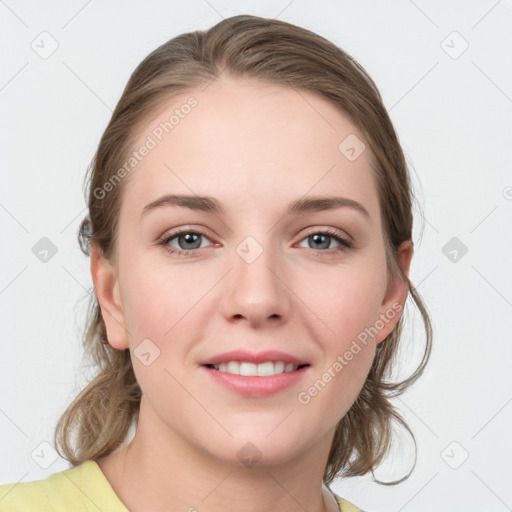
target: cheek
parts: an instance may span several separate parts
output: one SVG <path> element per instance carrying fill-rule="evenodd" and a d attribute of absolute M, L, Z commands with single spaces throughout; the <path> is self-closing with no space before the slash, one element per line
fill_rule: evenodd
<path fill-rule="evenodd" d="M 180 387 L 172 376 L 182 381 L 182 373 L 186 370 L 176 363 L 183 360 L 189 343 L 183 333 L 191 333 L 191 322 L 198 322 L 191 311 L 191 301 L 186 298 L 186 293 L 176 281 L 165 277 L 165 273 L 143 271 L 137 273 L 134 268 L 132 274 L 125 279 L 125 290 L 127 301 L 123 304 L 129 337 L 129 343 L 133 367 L 138 382 L 144 393 L 151 402 L 158 400 L 164 387 L 167 394 L 175 397 L 180 396 Z M 155 409 L 165 411 L 171 405 L 163 403 Z"/>
<path fill-rule="evenodd" d="M 177 361 L 185 361 L 187 353 L 197 340 L 201 338 L 206 320 L 204 309 L 205 300 L 201 300 L 211 286 L 208 280 L 200 279 L 198 275 L 187 271 L 183 268 L 172 269 L 166 268 L 153 268 L 149 265 L 133 265 L 125 276 L 123 293 L 126 298 L 123 305 L 134 365 L 138 377 L 145 381 L 146 369 L 137 359 L 138 355 L 143 349 L 143 341 L 148 352 L 157 356 L 151 366 L 152 370 L 169 368 L 177 376 L 187 371 Z"/>
<path fill-rule="evenodd" d="M 378 318 L 379 306 L 381 302 L 381 292 L 377 282 L 379 275 L 368 270 L 363 279 L 360 273 L 339 272 L 330 280 L 329 293 L 310 295 L 311 305 L 316 301 L 317 314 L 322 320 L 322 335 L 317 337 L 325 358 L 320 363 L 317 371 L 303 388 L 297 397 L 298 401 L 309 413 L 323 418 L 322 424 L 317 427 L 321 430 L 326 425 L 333 427 L 350 409 L 363 387 L 375 356 L 375 343 L 369 331 Z M 329 327 L 328 331 L 323 324 Z M 312 321 L 319 324 L 318 320 Z"/>
<path fill-rule="evenodd" d="M 126 265 L 127 270 L 122 277 L 124 298 L 123 305 L 126 320 L 129 325 L 129 331 L 135 335 L 147 337 L 153 336 L 157 339 L 161 339 L 186 312 L 190 308 L 190 304 L 196 296 L 197 292 L 186 274 L 181 269 L 171 269 L 167 267 L 157 266 L 141 257 L 139 261 L 133 260 L 130 265 Z"/>
<path fill-rule="evenodd" d="M 127 290 L 128 301 L 123 304 L 127 326 L 132 342 L 136 343 L 139 338 L 150 338 L 157 344 L 159 344 L 158 340 L 162 338 L 167 330 L 171 327 L 172 313 L 174 306 L 172 302 L 172 295 L 169 291 L 153 286 L 150 280 L 146 280 L 140 283 L 135 282 L 130 284 Z"/>
<path fill-rule="evenodd" d="M 374 324 L 378 318 L 384 292 L 385 273 L 377 267 L 337 269 L 325 276 L 324 281 L 329 284 L 322 291 L 317 287 L 309 286 L 304 282 L 303 294 L 306 298 L 305 303 L 314 305 L 312 308 L 325 325 L 329 327 L 327 339 L 332 340 L 331 343 L 341 349 L 345 343 L 357 337 L 360 333 Z"/>

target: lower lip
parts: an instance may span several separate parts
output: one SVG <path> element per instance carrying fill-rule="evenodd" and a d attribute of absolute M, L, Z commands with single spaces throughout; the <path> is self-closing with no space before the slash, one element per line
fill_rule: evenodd
<path fill-rule="evenodd" d="M 200 367 L 207 372 L 213 380 L 230 390 L 243 396 L 250 397 L 263 397 L 272 395 L 299 382 L 304 376 L 309 367 L 304 367 L 295 371 L 282 373 L 271 376 L 242 376 L 216 370 L 205 366 Z"/>

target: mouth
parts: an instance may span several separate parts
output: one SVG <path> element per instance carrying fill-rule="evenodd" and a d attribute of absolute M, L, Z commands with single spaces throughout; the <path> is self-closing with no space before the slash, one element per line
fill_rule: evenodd
<path fill-rule="evenodd" d="M 309 366 L 309 364 L 295 364 L 290 362 L 280 361 L 268 361 L 260 363 L 255 363 L 247 361 L 230 361 L 217 364 L 209 364 L 203 365 L 208 368 L 219 372 L 224 373 L 249 377 L 267 377 L 296 371 Z"/>
<path fill-rule="evenodd" d="M 238 349 L 213 356 L 199 362 L 200 367 L 210 381 L 215 386 L 219 385 L 233 393 L 246 397 L 259 398 L 268 397 L 285 390 L 297 386 L 309 372 L 310 364 L 299 356 L 276 350 L 270 350 L 255 352 L 245 349 Z"/>
<path fill-rule="evenodd" d="M 214 385 L 219 385 L 225 389 L 242 397 L 259 398 L 269 397 L 287 389 L 299 385 L 309 371 L 310 364 L 300 364 L 282 361 L 265 361 L 258 363 L 247 361 L 230 360 L 225 362 L 205 363 L 200 366 Z"/>

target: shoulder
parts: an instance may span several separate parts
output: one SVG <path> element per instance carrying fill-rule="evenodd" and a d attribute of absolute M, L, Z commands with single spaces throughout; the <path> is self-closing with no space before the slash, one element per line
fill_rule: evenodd
<path fill-rule="evenodd" d="M 28 482 L 11 483 L 0 486 L 0 512 L 53 512 L 65 510 L 72 510 L 76 512 L 87 511 L 91 502 L 105 506 L 105 510 L 124 512 L 127 510 L 118 499 L 96 462 L 89 460 L 80 465 L 60 472 L 49 475 L 46 479 Z"/>
<path fill-rule="evenodd" d="M 43 481 L 35 481 L 33 482 L 22 482 L 6 484 L 0 486 L 0 512 L 19 512 L 26 511 L 26 512 L 39 510 L 42 512 L 53 511 L 44 491 Z"/>
<path fill-rule="evenodd" d="M 53 512 L 61 509 L 58 507 L 74 507 L 77 511 L 77 494 L 79 494 L 80 484 L 84 463 L 82 465 L 53 474 L 42 480 L 12 483 L 0 486 L 0 512 L 6 511 L 13 512 L 28 512 L 32 511 L 43 512 Z"/>
<path fill-rule="evenodd" d="M 364 511 L 348 501 L 334 493 L 334 495 L 340 507 L 341 512 L 364 512 Z"/>

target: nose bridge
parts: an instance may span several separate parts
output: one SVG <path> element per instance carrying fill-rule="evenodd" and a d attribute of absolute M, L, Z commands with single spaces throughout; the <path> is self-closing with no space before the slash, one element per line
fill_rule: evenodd
<path fill-rule="evenodd" d="M 279 254 L 274 250 L 271 237 L 264 234 L 246 236 L 236 247 L 231 257 L 233 269 L 230 276 L 229 286 L 224 299 L 224 312 L 228 317 L 243 316 L 253 324 L 261 323 L 268 319 L 279 317 L 284 317 L 287 313 L 288 301 L 286 297 L 286 288 L 281 281 L 279 275 Z"/>

